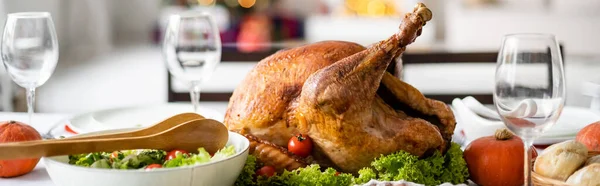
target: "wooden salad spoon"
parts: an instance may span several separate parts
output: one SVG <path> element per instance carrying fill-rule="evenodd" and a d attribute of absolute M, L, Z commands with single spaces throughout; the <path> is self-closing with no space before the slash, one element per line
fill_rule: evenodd
<path fill-rule="evenodd" d="M 199 119 L 205 119 L 205 117 L 195 113 L 181 113 L 168 118 L 158 123 L 148 127 L 141 129 L 130 131 L 113 133 L 86 135 L 79 136 L 79 135 L 67 138 L 57 139 L 55 140 L 69 140 L 78 139 L 76 140 L 85 139 L 99 139 L 129 137 L 144 136 L 159 133 L 171 128 L 188 121 Z"/>
<path fill-rule="evenodd" d="M 109 133 L 97 134 L 93 134 L 89 135 L 85 134 L 78 135 L 66 138 L 50 139 L 45 140 L 47 141 L 65 141 L 87 139 L 99 139 L 116 138 L 129 137 L 144 136 L 159 133 L 185 122 L 197 119 L 205 119 L 205 117 L 195 113 L 181 113 L 168 118 L 158 123 L 142 129 L 121 132 Z M 38 141 L 25 141 L 21 143 L 34 143 Z"/>
<path fill-rule="evenodd" d="M 97 152 L 110 152 L 118 150 L 141 149 L 157 149 L 164 150 L 181 149 L 190 152 L 197 152 L 198 148 L 202 147 L 210 153 L 214 153 L 225 146 L 228 140 L 228 131 L 224 124 L 215 120 L 209 119 L 196 119 L 178 125 L 162 132 L 145 136 L 98 139 L 76 139 L 63 141 L 59 140 L 43 140 L 24 143 L 20 142 L 6 143 L 0 144 L 0 159 L 22 159 L 74 154 Z"/>

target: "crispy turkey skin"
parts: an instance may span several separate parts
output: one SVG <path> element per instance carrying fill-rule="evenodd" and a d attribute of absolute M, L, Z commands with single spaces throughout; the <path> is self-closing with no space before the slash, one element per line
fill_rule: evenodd
<path fill-rule="evenodd" d="M 225 123 L 230 130 L 252 136 L 286 148 L 289 138 L 298 133 L 308 134 L 314 142 L 313 158 L 319 163 L 337 168 L 347 172 L 355 172 L 363 167 L 367 167 L 374 158 L 401 150 L 421 157 L 435 150 L 445 151 L 451 139 L 455 124 L 453 113 L 444 103 L 426 98 L 416 89 L 385 71 L 388 65 L 405 50 L 406 46 L 414 41 L 427 21 L 431 20 L 431 11 L 422 4 L 418 4 L 413 11 L 405 16 L 398 33 L 368 48 L 351 42 L 335 41 L 324 41 L 278 52 L 260 61 L 233 93 L 225 117 Z"/>

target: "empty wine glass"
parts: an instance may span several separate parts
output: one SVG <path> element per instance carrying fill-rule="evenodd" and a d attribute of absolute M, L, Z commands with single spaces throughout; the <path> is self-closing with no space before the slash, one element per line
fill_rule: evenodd
<path fill-rule="evenodd" d="M 35 89 L 45 83 L 51 76 L 56 66 L 58 59 L 58 43 L 54 25 L 50 13 L 46 12 L 23 12 L 8 14 L 2 38 L 1 52 L 3 63 L 8 73 L 13 81 L 20 86 L 26 89 L 29 124 L 32 124 L 32 120 L 34 109 Z"/>
<path fill-rule="evenodd" d="M 214 70 L 220 62 L 221 56 L 221 43 L 219 31 L 212 17 L 207 13 L 192 11 L 181 13 L 170 16 L 165 34 L 165 38 L 163 44 L 163 54 L 170 73 L 177 79 L 189 82 L 191 100 L 194 107 L 194 111 L 198 113 L 200 96 L 201 85 L 210 78 Z"/>
<path fill-rule="evenodd" d="M 533 141 L 555 124 L 561 113 L 565 102 L 565 84 L 562 57 L 555 36 L 548 34 L 512 34 L 504 37 L 498 58 L 495 77 L 494 103 L 498 112 L 507 128 L 523 139 L 525 153 L 524 160 L 524 185 L 531 185 L 531 148 Z"/>

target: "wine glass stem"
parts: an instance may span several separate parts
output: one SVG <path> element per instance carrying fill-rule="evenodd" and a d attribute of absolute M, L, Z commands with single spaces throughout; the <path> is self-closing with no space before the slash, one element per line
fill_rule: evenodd
<path fill-rule="evenodd" d="M 27 88 L 26 90 L 28 114 L 29 121 L 29 125 L 32 125 L 32 119 L 34 111 L 35 92 L 35 88 Z"/>
<path fill-rule="evenodd" d="M 533 186 L 531 176 L 532 167 L 531 158 L 531 148 L 533 139 L 523 139 L 525 153 L 524 154 L 524 185 L 527 186 Z"/>
<path fill-rule="evenodd" d="M 190 93 L 192 104 L 194 108 L 194 112 L 198 113 L 199 111 L 200 93 L 201 92 L 200 83 L 196 82 L 192 82 Z"/>

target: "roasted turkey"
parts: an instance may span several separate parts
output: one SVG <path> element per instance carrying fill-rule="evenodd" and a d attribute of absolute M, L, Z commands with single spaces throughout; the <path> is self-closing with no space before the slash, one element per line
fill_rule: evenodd
<path fill-rule="evenodd" d="M 252 141 L 251 150 L 261 161 L 279 168 L 292 169 L 306 164 L 305 160 L 286 152 L 285 148 L 289 139 L 299 133 L 309 135 L 314 143 L 314 150 L 310 159 L 324 166 L 330 166 L 346 172 L 357 172 L 360 168 L 369 166 L 370 162 L 377 157 L 402 150 L 418 156 L 426 156 L 437 150 L 444 152 L 450 143 L 455 125 L 455 121 L 452 111 L 442 102 L 426 98 L 416 89 L 386 71 L 389 64 L 402 54 L 408 44 L 412 43 L 421 33 L 422 26 L 433 17 L 431 12 L 424 4 L 418 4 L 411 13 L 405 14 L 398 33 L 367 48 L 355 43 L 339 41 L 325 41 L 280 51 L 260 61 L 235 90 L 230 100 L 224 122 L 230 130 L 246 135 Z"/>

